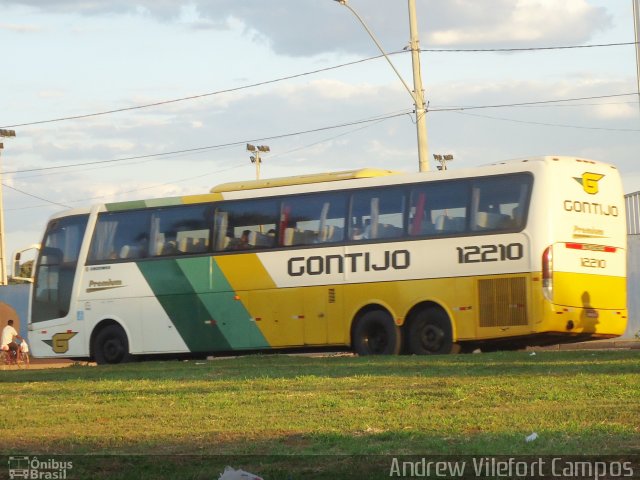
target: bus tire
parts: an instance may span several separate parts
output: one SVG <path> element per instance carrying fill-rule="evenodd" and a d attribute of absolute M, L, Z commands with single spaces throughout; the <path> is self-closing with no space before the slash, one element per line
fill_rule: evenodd
<path fill-rule="evenodd" d="M 420 355 L 447 354 L 459 352 L 460 346 L 454 343 L 451 323 L 447 314 L 441 308 L 427 308 L 417 312 L 409 325 L 407 344 L 409 353 Z"/>
<path fill-rule="evenodd" d="M 396 355 L 400 353 L 401 347 L 401 336 L 400 329 L 396 326 L 391 317 L 387 312 L 379 310 L 375 310 L 366 313 L 358 320 L 353 335 L 353 349 L 359 355 Z"/>
<path fill-rule="evenodd" d="M 127 362 L 131 360 L 127 335 L 119 325 L 112 324 L 104 328 L 96 335 L 93 348 L 94 352 L 94 357 L 97 364 L 115 364 Z"/>

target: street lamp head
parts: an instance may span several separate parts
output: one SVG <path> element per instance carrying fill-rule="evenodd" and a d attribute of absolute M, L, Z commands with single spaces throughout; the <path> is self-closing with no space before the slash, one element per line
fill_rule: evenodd
<path fill-rule="evenodd" d="M 335 1 L 341 4 L 341 5 L 345 5 L 347 4 L 347 0 L 333 0 Z"/>
<path fill-rule="evenodd" d="M 257 149 L 262 152 L 270 152 L 270 147 L 265 145 L 261 145 L 263 146 L 258 146 Z"/>
<path fill-rule="evenodd" d="M 15 137 L 16 135 L 15 131 L 13 130 L 0 129 L 0 137 Z"/>
<path fill-rule="evenodd" d="M 247 144 L 246 146 L 246 150 L 249 151 L 254 152 L 256 151 L 256 147 L 255 146 L 251 144 Z"/>

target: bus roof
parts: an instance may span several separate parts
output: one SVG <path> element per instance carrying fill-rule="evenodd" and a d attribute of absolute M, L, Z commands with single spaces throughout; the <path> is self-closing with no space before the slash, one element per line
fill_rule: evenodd
<path fill-rule="evenodd" d="M 363 169 L 303 175 L 287 177 L 283 177 L 261 180 L 254 180 L 224 183 L 214 187 L 209 191 L 212 193 L 217 193 L 234 191 L 258 189 L 285 186 L 327 182 L 355 179 L 369 178 L 400 174 L 404 172 L 371 168 L 365 168 Z"/>
<path fill-rule="evenodd" d="M 419 181 L 418 178 L 425 181 L 471 177 L 481 174 L 493 174 L 532 169 L 534 164 L 551 164 L 559 162 L 573 162 L 593 165 L 600 164 L 615 169 L 614 165 L 587 159 L 565 156 L 537 156 L 501 161 L 483 165 L 451 170 L 426 172 L 404 172 L 373 168 L 368 168 L 257 180 L 240 181 L 221 184 L 212 188 L 209 193 L 183 196 L 117 202 L 95 205 L 103 211 L 117 211 L 211 202 L 226 199 L 252 198 L 258 196 L 274 194 L 301 193 L 303 185 L 310 185 L 309 191 L 328 190 L 349 188 L 349 180 L 361 180 L 364 186 L 384 185 Z M 78 214 L 88 214 L 92 207 L 82 207 L 57 213 L 49 217 L 53 219 Z M 326 182 L 334 182 L 331 186 L 321 186 Z M 275 189 L 268 193 L 259 189 Z M 297 186 L 301 188 L 286 189 Z M 376 182 L 376 177 L 381 179 Z"/>

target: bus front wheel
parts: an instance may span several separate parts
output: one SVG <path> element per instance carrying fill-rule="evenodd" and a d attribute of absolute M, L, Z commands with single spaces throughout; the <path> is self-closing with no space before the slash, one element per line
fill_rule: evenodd
<path fill-rule="evenodd" d="M 409 325 L 407 344 L 409 353 L 420 355 L 441 354 L 458 353 L 460 346 L 453 343 L 453 335 L 450 321 L 447 314 L 442 310 L 438 308 L 428 308 L 417 312 Z"/>
<path fill-rule="evenodd" d="M 127 336 L 123 329 L 118 325 L 109 325 L 103 329 L 96 335 L 94 343 L 94 356 L 97 364 L 114 364 L 126 362 L 130 360 L 129 347 Z"/>
<path fill-rule="evenodd" d="M 353 334 L 353 347 L 356 353 L 360 355 L 395 355 L 399 353 L 401 348 L 401 336 L 399 328 L 397 327 L 388 313 L 380 310 L 375 310 L 364 314 L 358 321 Z"/>

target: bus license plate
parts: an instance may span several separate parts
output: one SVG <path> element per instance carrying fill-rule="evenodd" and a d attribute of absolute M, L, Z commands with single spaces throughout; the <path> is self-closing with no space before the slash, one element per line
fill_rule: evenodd
<path fill-rule="evenodd" d="M 597 319 L 599 315 L 598 316 L 598 311 L 594 310 L 586 310 L 586 314 L 587 318 L 592 318 Z"/>

